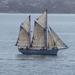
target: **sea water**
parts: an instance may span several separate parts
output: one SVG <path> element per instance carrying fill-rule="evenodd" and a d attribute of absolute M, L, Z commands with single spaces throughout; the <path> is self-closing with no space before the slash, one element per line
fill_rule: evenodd
<path fill-rule="evenodd" d="M 28 55 L 23 55 L 19 52 L 18 51 L 17 47 L 15 47 L 15 45 L 19 32 L 19 27 L 24 20 L 25 20 L 28 15 L 29 14 L 12 14 L 4 13 L 0 13 L 0 75 L 75 75 L 75 14 L 48 14 L 48 25 L 50 25 L 54 31 L 58 34 L 61 39 L 67 44 L 69 48 L 65 50 L 61 50 L 59 51 L 57 56 L 52 56 L 30 55 L 26 56 Z M 32 20 L 35 20 L 38 15 L 41 15 L 39 14 L 32 14 Z M 32 25 L 34 24 L 32 21 Z"/>

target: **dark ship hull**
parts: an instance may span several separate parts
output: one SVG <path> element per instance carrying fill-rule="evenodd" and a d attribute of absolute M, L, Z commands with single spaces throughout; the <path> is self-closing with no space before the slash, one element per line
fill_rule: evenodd
<path fill-rule="evenodd" d="M 44 49 L 39 49 L 41 50 L 33 49 L 25 49 L 21 48 L 20 50 L 19 48 L 19 52 L 23 53 L 21 54 L 30 55 L 57 55 L 58 49 L 48 49 L 50 50 Z"/>

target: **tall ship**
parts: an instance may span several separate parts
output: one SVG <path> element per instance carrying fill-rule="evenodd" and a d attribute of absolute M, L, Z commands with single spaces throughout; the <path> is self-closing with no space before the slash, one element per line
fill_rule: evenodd
<path fill-rule="evenodd" d="M 50 26 L 50 25 L 47 24 L 47 18 L 48 14 L 47 16 L 47 10 L 45 10 L 41 15 L 34 20 L 34 26 L 32 26 L 31 21 L 31 16 L 29 15 L 27 19 L 20 25 L 20 29 L 18 37 L 16 44 L 16 46 L 17 46 L 19 51 L 24 54 L 27 55 L 57 55 L 57 52 L 62 49 L 67 49 L 68 47 L 59 37 Z"/>

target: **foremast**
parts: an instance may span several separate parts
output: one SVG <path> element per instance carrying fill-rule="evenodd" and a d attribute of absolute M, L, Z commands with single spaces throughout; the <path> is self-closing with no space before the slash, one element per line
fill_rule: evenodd
<path fill-rule="evenodd" d="M 31 15 L 29 15 L 29 48 L 32 47 L 32 35 L 31 24 Z"/>

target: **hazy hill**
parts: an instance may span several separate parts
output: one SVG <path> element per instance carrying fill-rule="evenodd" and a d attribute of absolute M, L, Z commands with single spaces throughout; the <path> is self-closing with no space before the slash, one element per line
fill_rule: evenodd
<path fill-rule="evenodd" d="M 75 13 L 75 0 L 0 0 L 0 12 L 17 12 L 21 13 L 19 12 L 24 13 L 24 12 L 27 13 L 32 13 L 30 12 L 34 13 L 41 12 L 43 10 L 45 9 L 43 8 L 47 8 L 48 10 L 48 12 L 53 13 Z"/>

